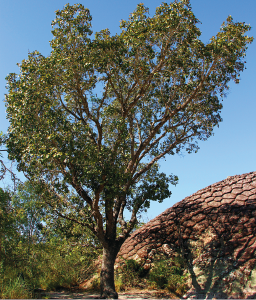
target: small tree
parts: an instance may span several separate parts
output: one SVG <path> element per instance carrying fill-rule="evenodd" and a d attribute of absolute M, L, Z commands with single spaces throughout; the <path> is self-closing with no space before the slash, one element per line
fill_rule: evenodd
<path fill-rule="evenodd" d="M 7 249 L 13 247 L 13 240 L 16 238 L 17 234 L 17 230 L 14 217 L 12 213 L 11 198 L 10 194 L 6 191 L 4 191 L 1 187 L 0 190 L 0 269 L 3 263 L 7 258 L 8 257 L 8 253 Z"/>
<path fill-rule="evenodd" d="M 90 12 L 81 5 L 66 5 L 64 9 L 56 12 L 56 19 L 52 22 L 54 38 L 51 42 L 52 52 L 47 58 L 36 51 L 29 54 L 27 59 L 21 62 L 19 76 L 13 73 L 8 75 L 8 92 L 6 96 L 7 116 L 10 122 L 8 145 L 9 158 L 17 160 L 19 170 L 41 185 L 45 200 L 61 216 L 90 229 L 103 245 L 103 260 L 101 274 L 101 297 L 118 298 L 114 284 L 114 265 L 119 249 L 137 222 L 139 214 L 148 208 L 151 200 L 161 202 L 171 195 L 168 184 L 176 184 L 177 176 L 167 176 L 159 171 L 158 161 L 169 154 L 173 155 L 184 149 L 190 153 L 198 150 L 196 139 L 205 140 L 211 136 L 214 127 L 221 121 L 220 112 L 222 106 L 219 99 L 225 92 L 231 79 L 238 83 L 240 73 L 244 68 L 244 57 L 247 46 L 253 39 L 244 35 L 251 28 L 243 23 L 234 23 L 230 15 L 222 26 L 220 32 L 206 44 L 199 40 L 200 31 L 196 26 L 198 22 L 192 11 L 188 0 L 181 0 L 159 6 L 153 18 L 148 16 L 148 9 L 141 3 L 127 21 L 121 21 L 121 33 L 111 37 L 108 29 L 97 32 L 92 39 Z M 129 223 L 124 217 L 125 208 L 131 212 Z M 122 227 L 117 235 L 117 224 Z"/>

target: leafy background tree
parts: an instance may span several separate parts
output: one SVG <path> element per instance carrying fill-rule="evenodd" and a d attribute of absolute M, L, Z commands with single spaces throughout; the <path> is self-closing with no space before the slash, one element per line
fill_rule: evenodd
<path fill-rule="evenodd" d="M 220 32 L 206 44 L 199 41 L 200 31 L 196 26 L 198 21 L 192 12 L 189 2 L 184 0 L 161 5 L 151 19 L 146 8 L 141 3 L 127 21 L 121 21 L 122 32 L 112 37 L 107 29 L 95 34 L 95 38 L 91 39 L 91 16 L 89 10 L 80 5 L 66 5 L 64 9 L 56 12 L 56 18 L 51 25 L 54 25 L 51 56 L 45 57 L 37 51 L 32 52 L 20 65 L 20 76 L 12 73 L 8 76 L 7 114 L 10 124 L 7 145 L 10 158 L 17 160 L 19 170 L 24 172 L 40 187 L 45 203 L 49 204 L 60 216 L 90 229 L 103 245 L 103 262 L 101 274 L 101 296 L 117 298 L 114 285 L 114 262 L 119 249 L 137 222 L 137 214 L 148 208 L 152 200 L 161 202 L 170 195 L 169 184 L 176 184 L 177 178 L 159 172 L 158 160 L 169 154 L 179 153 L 183 149 L 190 153 L 198 150 L 196 139 L 205 140 L 211 136 L 214 127 L 221 121 L 220 112 L 222 106 L 219 99 L 227 91 L 229 80 L 239 81 L 240 72 L 244 70 L 244 57 L 247 46 L 253 39 L 245 35 L 251 26 L 236 22 L 230 17 L 223 24 Z M 103 85 L 103 93 L 99 96 L 94 93 L 97 84 Z M 128 223 L 124 217 L 124 209 L 131 210 L 131 218 Z M 119 222 L 122 232 L 117 236 L 116 230 Z"/>
<path fill-rule="evenodd" d="M 37 297 L 35 292 L 40 288 L 47 290 L 52 290 L 61 287 L 69 288 L 76 285 L 83 280 L 87 278 L 88 272 L 92 266 L 93 262 L 101 252 L 100 247 L 97 247 L 97 242 L 92 239 L 90 233 L 86 234 L 85 231 L 78 228 L 74 228 L 73 224 L 65 224 L 65 220 L 60 220 L 48 211 L 40 206 L 39 195 L 32 190 L 29 181 L 24 184 L 20 184 L 17 193 L 0 190 L 0 224 L 1 228 L 0 269 L 1 276 L 0 283 L 0 292 L 1 298 L 33 298 Z"/>
<path fill-rule="evenodd" d="M 32 185 L 30 181 L 22 183 L 13 172 L 6 167 L 6 163 L 1 160 L 2 166 L 0 176 L 3 181 L 11 172 L 11 179 L 14 184 L 10 184 L 8 189 L 4 189 L 0 188 L 0 295 L 1 299 L 41 298 L 41 294 L 35 293 L 42 288 L 45 290 L 51 290 L 60 287 L 70 288 L 87 278 L 93 265 L 93 261 L 98 257 L 101 252 L 98 241 L 92 236 L 90 232 L 83 230 L 77 225 L 56 216 L 53 210 L 42 202 L 37 187 Z M 5 139 L 2 134 L 1 146 L 5 144 Z"/>

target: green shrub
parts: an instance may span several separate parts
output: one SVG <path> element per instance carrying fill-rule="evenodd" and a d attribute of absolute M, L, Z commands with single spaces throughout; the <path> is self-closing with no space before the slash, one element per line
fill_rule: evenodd
<path fill-rule="evenodd" d="M 128 260 L 125 260 L 123 264 L 122 263 L 120 267 L 115 273 L 115 285 L 117 292 L 126 290 L 127 288 L 132 287 L 138 287 L 142 285 L 142 277 L 144 277 L 145 273 L 145 271 L 143 267 L 136 261 L 132 259 Z"/>
<path fill-rule="evenodd" d="M 140 263 L 132 259 L 124 261 L 115 273 L 115 285 L 117 292 L 123 291 L 130 287 L 147 288 L 153 288 L 167 289 L 178 296 L 181 296 L 187 291 L 188 287 L 186 283 L 187 278 L 185 274 L 186 267 L 183 259 L 181 255 L 176 256 L 174 259 L 169 259 L 165 257 L 156 255 L 154 259 L 154 263 L 152 268 L 149 272 L 142 267 Z"/>
<path fill-rule="evenodd" d="M 186 281 L 186 275 L 184 275 L 185 271 L 185 262 L 180 254 L 173 259 L 169 259 L 159 258 L 155 260 L 154 265 L 152 269 L 149 274 L 149 280 L 157 285 L 160 289 L 166 288 L 170 291 L 180 296 L 184 294 L 188 288 Z"/>
<path fill-rule="evenodd" d="M 186 282 L 187 277 L 175 274 L 171 274 L 168 280 L 168 283 L 166 284 L 166 288 L 170 291 L 176 294 L 176 295 L 181 296 L 185 294 L 188 289 L 188 286 Z"/>
<path fill-rule="evenodd" d="M 126 267 L 126 273 L 129 270 L 130 271 L 137 274 L 139 277 L 143 277 L 147 274 L 147 270 L 146 270 L 142 267 L 140 263 L 139 264 L 136 260 L 130 259 L 125 261 Z"/>
<path fill-rule="evenodd" d="M 56 240 L 45 243 L 39 243 L 31 246 L 29 252 L 25 243 L 19 243 L 16 248 L 10 260 L 0 264 L 0 298 L 13 293 L 13 289 L 18 286 L 19 282 L 13 281 L 14 278 L 18 278 L 21 273 L 23 274 L 24 282 L 24 286 L 26 286 L 26 291 L 32 291 L 37 288 L 41 288 L 47 290 L 54 290 L 57 288 L 62 287 L 69 288 L 80 283 L 87 276 L 86 271 L 92 264 L 94 259 L 99 255 L 99 251 L 95 251 L 89 247 L 75 246 L 70 245 L 66 240 Z M 11 289 L 12 293 L 5 290 L 7 286 Z"/>
<path fill-rule="evenodd" d="M 153 263 L 155 264 L 149 274 L 149 280 L 155 282 L 159 288 L 164 288 L 167 283 L 168 283 L 168 279 L 170 274 L 170 269 L 166 267 L 166 262 L 165 260 L 161 260 Z"/>
<path fill-rule="evenodd" d="M 52 241 L 44 245 L 38 245 L 38 247 L 34 247 L 34 254 L 27 260 L 25 268 L 23 266 L 23 272 L 25 277 L 34 288 L 42 288 L 48 290 L 53 290 L 59 287 L 69 288 L 75 285 L 78 285 L 80 281 L 82 281 L 86 275 L 84 272 L 92 263 L 99 253 L 94 251 L 88 247 L 76 246 L 72 246 L 66 241 Z"/>

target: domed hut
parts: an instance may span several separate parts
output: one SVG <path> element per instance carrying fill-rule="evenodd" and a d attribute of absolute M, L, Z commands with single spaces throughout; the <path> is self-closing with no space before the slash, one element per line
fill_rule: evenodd
<path fill-rule="evenodd" d="M 254 270 L 256 263 L 256 188 L 256 171 L 246 174 L 230 176 L 224 180 L 211 185 L 182 200 L 134 232 L 123 244 L 116 262 L 118 265 L 124 259 L 133 259 L 139 262 L 144 269 L 152 269 L 156 255 L 162 255 L 167 258 L 172 258 L 178 253 L 185 259 L 188 275 L 188 282 L 190 289 L 184 297 L 208 297 L 223 298 L 256 297 L 256 269 Z"/>

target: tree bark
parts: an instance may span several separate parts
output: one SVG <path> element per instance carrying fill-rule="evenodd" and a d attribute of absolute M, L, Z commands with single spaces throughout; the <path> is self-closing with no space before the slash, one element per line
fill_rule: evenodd
<path fill-rule="evenodd" d="M 107 299 L 109 298 L 114 299 L 118 299 L 118 294 L 115 289 L 114 278 L 114 267 L 115 261 L 118 251 L 114 245 L 111 247 L 103 247 L 103 258 L 101 271 L 100 278 L 101 298 L 103 299 Z"/>

